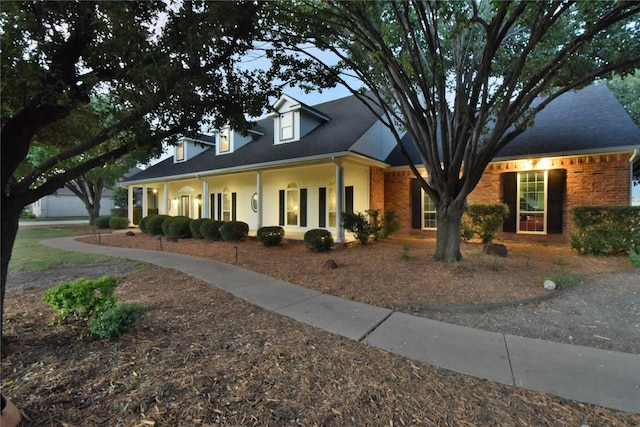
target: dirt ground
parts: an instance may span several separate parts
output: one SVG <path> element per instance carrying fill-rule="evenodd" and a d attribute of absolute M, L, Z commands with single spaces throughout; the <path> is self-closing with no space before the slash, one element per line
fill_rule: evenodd
<path fill-rule="evenodd" d="M 25 414 L 24 426 L 333 425 L 432 425 L 463 426 L 482 425 L 551 426 L 560 425 L 619 426 L 640 424 L 640 415 L 611 410 L 460 375 L 397 356 L 313 328 L 256 307 L 181 273 L 155 267 L 137 272 L 139 265 L 119 261 L 83 271 L 86 276 L 110 271 L 121 276 L 118 294 L 119 302 L 138 301 L 148 310 L 134 330 L 116 341 L 101 341 L 85 334 L 82 321 L 56 323 L 54 313 L 40 300 L 45 289 L 58 281 L 55 270 L 29 278 L 9 277 L 17 285 L 6 296 L 2 374 L 2 390 Z M 608 300 L 635 300 L 630 309 L 637 309 L 637 273 L 625 259 L 579 257 L 566 248 L 508 244 L 510 252 L 506 259 L 484 256 L 475 243 L 463 246 L 464 262 L 450 265 L 431 262 L 432 242 L 396 239 L 364 247 L 357 246 L 320 254 L 309 253 L 302 244 L 292 243 L 268 249 L 251 240 L 234 244 L 190 239 L 163 243 L 163 249 L 234 263 L 236 247 L 239 265 L 321 291 L 390 308 L 431 316 L 443 313 L 465 317 L 505 310 L 515 319 L 525 307 L 545 307 L 583 288 L 617 289 Z M 582 282 L 555 294 L 541 288 L 542 279 L 563 270 L 580 272 Z M 159 249 L 159 242 L 151 236 L 102 236 L 102 244 Z M 322 269 L 329 257 L 338 262 L 338 270 Z M 611 285 L 610 280 L 630 286 Z"/>

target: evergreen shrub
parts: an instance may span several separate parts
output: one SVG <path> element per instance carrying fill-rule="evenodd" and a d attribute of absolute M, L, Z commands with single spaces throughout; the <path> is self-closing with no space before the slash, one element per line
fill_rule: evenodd
<path fill-rule="evenodd" d="M 153 235 L 162 235 L 163 233 L 162 225 L 164 221 L 170 217 L 167 215 L 153 215 L 147 220 L 145 228 L 146 228 L 148 234 Z"/>
<path fill-rule="evenodd" d="M 248 235 L 249 227 L 247 223 L 239 221 L 230 221 L 224 223 L 220 228 L 220 233 L 222 237 L 222 240 L 229 242 L 239 241 Z"/>
<path fill-rule="evenodd" d="M 204 222 L 210 220 L 206 218 L 200 218 L 198 219 L 193 219 L 189 224 L 189 228 L 191 232 L 192 237 L 195 238 L 199 239 L 203 239 L 204 237 L 200 231 L 200 227 Z"/>
<path fill-rule="evenodd" d="M 101 313 L 96 317 L 90 320 L 88 325 L 91 333 L 98 336 L 103 339 L 113 339 L 118 337 L 129 331 L 135 322 L 144 314 L 144 307 L 138 303 L 126 303 L 117 305 L 110 309 Z"/>
<path fill-rule="evenodd" d="M 171 218 L 168 222 L 167 233 L 164 234 L 174 238 L 188 238 L 192 237 L 190 229 L 191 218 L 184 216 L 179 216 Z M 164 222 L 163 224 L 163 230 L 164 228 Z"/>
<path fill-rule="evenodd" d="M 322 229 L 311 229 L 305 233 L 304 237 L 304 241 L 307 248 L 314 252 L 322 252 L 331 250 L 334 244 L 334 240 L 331 234 L 328 230 Z"/>
<path fill-rule="evenodd" d="M 200 232 L 205 239 L 212 241 L 222 241 L 222 236 L 220 230 L 221 227 L 224 223 L 224 221 L 210 219 L 203 222 L 200 228 Z"/>
<path fill-rule="evenodd" d="M 127 229 L 129 226 L 129 219 L 125 217 L 111 217 L 108 223 L 109 224 L 109 228 L 114 229 Z"/>
<path fill-rule="evenodd" d="M 103 311 L 115 305 L 116 299 L 114 292 L 117 285 L 117 278 L 110 276 L 104 276 L 95 280 L 81 279 L 71 282 L 64 283 L 49 289 L 44 293 L 43 300 L 52 307 L 57 310 L 59 314 L 63 319 L 72 315 L 82 317 L 87 317 Z"/>
<path fill-rule="evenodd" d="M 95 219 L 94 226 L 97 228 L 103 229 L 107 229 L 111 226 L 109 226 L 109 222 L 111 218 L 111 216 L 101 216 Z"/>
<path fill-rule="evenodd" d="M 279 245 L 283 239 L 285 234 L 283 227 L 279 226 L 268 226 L 266 227 L 262 227 L 257 230 L 257 240 L 262 244 L 267 247 Z"/>

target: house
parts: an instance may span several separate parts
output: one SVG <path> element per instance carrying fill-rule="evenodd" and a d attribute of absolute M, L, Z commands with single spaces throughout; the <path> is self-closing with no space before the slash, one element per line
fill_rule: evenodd
<path fill-rule="evenodd" d="M 338 242 L 345 240 L 341 213 L 374 209 L 395 211 L 402 224 L 401 234 L 435 236 L 435 208 L 419 186 L 388 129 L 355 97 L 348 97 L 310 107 L 284 94 L 273 106 L 273 112 L 259 122 L 244 136 L 226 127 L 195 139 L 183 138 L 176 147 L 174 156 L 122 181 L 129 188 L 130 206 L 141 205 L 143 213 L 154 207 L 163 214 L 245 221 L 253 231 L 261 226 L 282 225 L 288 237 L 302 238 L 304 231 L 315 228 L 329 229 Z M 501 151 L 487 168 L 477 187 L 468 198 L 469 202 L 488 203 L 504 202 L 510 206 L 511 215 L 505 222 L 502 239 L 567 243 L 571 226 L 569 213 L 572 206 L 597 204 L 630 205 L 632 172 L 640 173 L 640 131 L 605 85 L 600 85 L 562 95 L 538 114 L 534 125 Z M 420 162 L 416 152 L 410 152 L 419 166 Z"/>

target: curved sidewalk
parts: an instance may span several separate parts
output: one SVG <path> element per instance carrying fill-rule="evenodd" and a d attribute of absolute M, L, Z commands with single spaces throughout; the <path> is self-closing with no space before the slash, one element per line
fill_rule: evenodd
<path fill-rule="evenodd" d="M 402 313 L 321 293 L 231 265 L 173 253 L 85 244 L 67 237 L 41 241 L 44 245 L 64 250 L 98 254 L 131 259 L 178 270 L 211 284 L 251 303 L 321 329 L 409 358 L 468 375 L 501 383 L 556 395 L 565 398 L 631 412 L 640 413 L 640 355 L 617 352 L 520 337 L 454 325 Z"/>

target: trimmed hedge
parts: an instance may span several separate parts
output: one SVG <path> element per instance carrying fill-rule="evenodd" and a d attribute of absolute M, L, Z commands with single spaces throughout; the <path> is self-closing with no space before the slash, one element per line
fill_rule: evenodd
<path fill-rule="evenodd" d="M 153 235 L 163 235 L 162 225 L 165 220 L 170 217 L 167 215 L 153 215 L 147 220 L 145 228 L 146 228 L 148 234 Z"/>
<path fill-rule="evenodd" d="M 113 229 L 127 229 L 129 226 L 129 219 L 125 217 L 111 217 L 108 223 L 110 228 Z"/>
<path fill-rule="evenodd" d="M 225 223 L 222 221 L 210 219 L 204 222 L 200 227 L 200 232 L 205 239 L 213 241 L 222 241 L 222 236 L 220 232 L 220 227 Z"/>
<path fill-rule="evenodd" d="M 101 216 L 95 219 L 94 226 L 97 228 L 106 229 L 110 227 L 109 222 L 112 217 L 110 216 Z"/>
<path fill-rule="evenodd" d="M 469 204 L 468 208 L 463 216 L 461 233 L 463 240 L 468 240 L 476 234 L 481 238 L 483 243 L 491 243 L 505 220 L 509 215 L 509 206 L 503 203 L 496 204 Z"/>
<path fill-rule="evenodd" d="M 165 228 L 165 224 L 168 224 L 166 236 L 167 235 L 174 238 L 191 238 L 192 236 L 190 229 L 191 218 L 184 216 L 178 216 L 165 221 L 163 224 L 163 229 Z"/>
<path fill-rule="evenodd" d="M 276 246 L 280 244 L 284 237 L 285 233 L 283 227 L 279 226 L 269 226 L 265 227 L 262 227 L 257 230 L 257 240 L 262 244 L 267 247 Z"/>
<path fill-rule="evenodd" d="M 322 229 L 313 229 L 306 232 L 304 236 L 304 241 L 307 248 L 314 252 L 322 252 L 331 250 L 334 240 L 331 234 L 328 230 Z"/>
<path fill-rule="evenodd" d="M 636 253 L 640 250 L 640 207 L 636 206 L 580 206 L 572 208 L 571 212 L 574 230 L 571 235 L 571 247 L 584 254 L 595 255 L 616 255 Z"/>
<path fill-rule="evenodd" d="M 220 233 L 224 241 L 230 242 L 239 241 L 248 235 L 249 227 L 247 223 L 239 221 L 230 221 L 224 223 L 220 228 Z"/>
<path fill-rule="evenodd" d="M 149 215 L 139 220 L 138 226 L 141 232 L 146 234 L 148 232 L 147 229 L 147 224 L 148 220 L 154 215 Z"/>
<path fill-rule="evenodd" d="M 203 239 L 204 237 L 200 231 L 200 228 L 203 223 L 209 220 L 210 219 L 205 218 L 202 218 L 198 219 L 193 219 L 189 224 L 189 228 L 191 232 L 192 237 L 195 238 L 199 239 Z"/>

